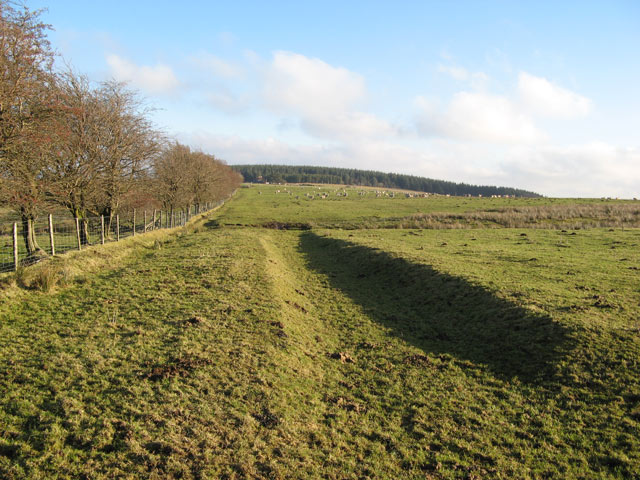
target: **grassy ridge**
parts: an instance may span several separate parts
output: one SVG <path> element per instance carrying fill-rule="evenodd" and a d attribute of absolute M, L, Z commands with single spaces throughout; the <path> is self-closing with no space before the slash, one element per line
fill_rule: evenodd
<path fill-rule="evenodd" d="M 579 231 L 499 229 L 431 230 L 395 229 L 323 229 L 284 231 L 234 225 L 297 221 L 295 197 L 244 188 L 240 196 L 186 233 L 140 237 L 125 254 L 105 249 L 74 256 L 76 276 L 50 294 L 5 287 L 0 312 L 0 471 L 2 478 L 504 478 L 633 478 L 640 469 L 640 334 L 637 273 L 640 268 L 640 230 L 593 229 Z M 311 220 L 330 223 L 330 204 L 340 225 L 375 209 L 350 196 L 341 203 L 313 200 Z M 377 199 L 409 208 L 411 199 Z M 118 267 L 108 257 L 119 254 Z M 382 208 L 380 218 L 394 210 Z"/>

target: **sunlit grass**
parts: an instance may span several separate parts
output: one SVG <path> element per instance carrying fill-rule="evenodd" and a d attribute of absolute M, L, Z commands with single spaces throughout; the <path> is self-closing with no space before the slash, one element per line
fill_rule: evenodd
<path fill-rule="evenodd" d="M 591 228 L 587 230 L 501 229 L 354 229 L 354 218 L 368 219 L 382 201 L 399 205 L 398 216 L 407 214 L 411 202 L 432 199 L 364 199 L 316 203 L 304 216 L 295 205 L 295 194 L 265 200 L 253 189 L 184 231 L 159 232 L 58 258 L 50 264 L 66 274 L 45 294 L 36 282 L 26 290 L 4 281 L 0 314 L 0 477 L 15 478 L 631 478 L 640 470 L 640 295 L 640 229 Z M 349 223 L 350 229 L 328 228 L 284 231 L 235 225 L 267 222 L 331 224 L 333 207 L 335 224 Z M 466 200 L 442 198 L 439 211 Z M 380 207 L 379 218 L 394 214 L 392 207 Z M 42 265 L 24 273 L 37 279 Z M 485 209 L 507 199 L 486 199 Z"/>

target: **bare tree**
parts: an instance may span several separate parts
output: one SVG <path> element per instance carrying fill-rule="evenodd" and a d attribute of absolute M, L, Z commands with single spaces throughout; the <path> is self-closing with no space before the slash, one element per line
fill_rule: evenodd
<path fill-rule="evenodd" d="M 51 144 L 51 119 L 59 113 L 51 85 L 55 80 L 52 70 L 54 55 L 46 36 L 49 26 L 39 20 L 40 11 L 30 11 L 26 8 L 17 8 L 5 0 L 0 1 L 0 197 L 17 210 L 22 219 L 25 244 L 29 255 L 33 255 L 40 251 L 35 236 L 33 224 L 46 199 L 45 195 L 46 185 L 43 172 L 46 168 Z"/>
<path fill-rule="evenodd" d="M 200 151 L 197 151 L 192 153 L 188 163 L 187 170 L 189 174 L 187 181 L 188 199 L 189 204 L 194 204 L 199 213 L 202 204 L 222 199 L 230 192 L 238 186 L 233 183 L 237 177 L 229 174 L 230 168 L 222 161 L 218 159 L 213 155 L 204 153 Z"/>
<path fill-rule="evenodd" d="M 123 84 L 108 81 L 94 89 L 86 77 L 69 72 L 62 76 L 58 86 L 61 102 L 65 107 L 64 125 L 59 129 L 57 153 L 52 160 L 48 178 L 53 200 L 69 209 L 75 218 L 79 219 L 82 226 L 80 234 L 82 243 L 87 243 L 87 219 L 89 215 L 105 215 L 108 231 L 125 195 L 139 187 L 154 157 L 160 152 L 161 136 L 152 127 L 134 92 L 127 90 Z"/>
<path fill-rule="evenodd" d="M 187 181 L 189 173 L 186 167 L 189 163 L 191 154 L 190 148 L 175 142 L 165 149 L 161 155 L 157 157 L 153 167 L 154 175 L 153 177 L 155 186 L 154 190 L 157 197 L 162 203 L 164 208 L 168 209 L 170 215 L 173 215 L 174 209 L 187 205 Z"/>
<path fill-rule="evenodd" d="M 97 90 L 99 110 L 98 114 L 100 119 L 99 132 L 100 154 L 97 167 L 98 167 L 100 186 L 100 195 L 95 198 L 95 207 L 99 214 L 103 215 L 109 220 L 109 226 L 114 215 L 118 210 L 126 193 L 140 187 L 146 171 L 150 169 L 155 158 L 160 153 L 163 140 L 162 136 L 152 125 L 147 117 L 148 113 L 143 107 L 142 102 L 135 92 L 127 89 L 124 84 L 116 82 L 106 82 Z"/>
<path fill-rule="evenodd" d="M 95 199 L 99 194 L 99 170 L 98 165 L 101 154 L 100 135 L 100 102 L 86 77 L 76 75 L 70 71 L 60 77 L 57 87 L 57 92 L 60 102 L 64 107 L 64 116 L 59 118 L 59 126 L 55 140 L 55 155 L 52 156 L 46 176 L 48 190 L 52 201 L 67 208 L 74 217 L 79 219 L 82 226 L 80 234 L 82 244 L 88 243 L 87 230 L 87 219 L 91 212 L 91 206 L 95 204 Z"/>
<path fill-rule="evenodd" d="M 171 213 L 180 206 L 190 209 L 193 205 L 198 213 L 203 204 L 219 200 L 229 195 L 240 183 L 242 178 L 222 161 L 217 159 L 213 155 L 198 151 L 193 151 L 187 146 L 174 142 L 157 159 L 154 165 L 153 178 L 156 186 L 155 190 L 158 198 Z"/>

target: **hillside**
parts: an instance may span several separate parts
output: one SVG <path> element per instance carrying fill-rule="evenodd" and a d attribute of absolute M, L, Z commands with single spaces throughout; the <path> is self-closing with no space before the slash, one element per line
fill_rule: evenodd
<path fill-rule="evenodd" d="M 424 199 L 360 197 L 348 188 L 349 195 L 310 200 L 299 186 L 290 195 L 276 185 L 240 189 L 231 202 L 180 230 L 156 232 L 61 257 L 21 272 L 18 280 L 28 287 L 41 275 L 54 275 L 59 284 L 49 292 L 12 286 L 12 276 L 1 277 L 0 328 L 0 478 L 42 478 L 415 478 L 454 479 L 485 478 L 633 478 L 640 469 L 640 347 L 637 272 L 640 267 L 640 231 L 636 226 L 570 229 L 528 228 L 378 228 L 377 220 L 399 222 L 391 213 L 430 207 L 425 212 L 459 215 L 505 208 L 562 208 L 565 212 L 598 211 L 598 203 L 547 199 L 472 199 L 466 204 L 442 197 Z M 613 213 L 618 208 L 640 209 L 639 202 L 603 202 Z"/>
<path fill-rule="evenodd" d="M 233 165 L 233 169 L 242 174 L 246 182 L 257 183 L 306 183 L 351 185 L 401 189 L 447 195 L 463 196 L 467 195 L 478 196 L 506 195 L 521 197 L 540 197 L 540 195 L 529 191 L 509 187 L 481 186 L 458 183 L 409 175 L 352 169 L 328 167 L 269 165 Z"/>

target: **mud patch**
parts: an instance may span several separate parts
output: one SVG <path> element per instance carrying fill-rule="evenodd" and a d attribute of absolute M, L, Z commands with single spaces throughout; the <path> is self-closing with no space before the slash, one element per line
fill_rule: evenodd
<path fill-rule="evenodd" d="M 415 355 L 410 355 L 404 358 L 403 363 L 406 364 L 416 366 L 431 366 L 432 364 L 431 360 L 428 356 L 421 354 L 413 354 Z"/>
<path fill-rule="evenodd" d="M 253 413 L 252 417 L 259 422 L 261 426 L 269 429 L 274 428 L 281 423 L 281 419 L 266 407 L 264 407 L 261 413 Z"/>
<path fill-rule="evenodd" d="M 294 302 L 287 300 L 285 300 L 285 303 L 295 308 L 305 314 L 307 313 L 307 310 L 305 308 L 298 304 Z"/>
<path fill-rule="evenodd" d="M 206 321 L 203 317 L 195 316 L 194 316 L 189 318 L 182 321 L 181 324 L 183 327 L 187 328 L 189 327 L 200 326 L 206 322 Z"/>
<path fill-rule="evenodd" d="M 210 364 L 210 360 L 191 356 L 186 356 L 184 357 L 170 360 L 165 364 L 152 367 L 150 371 L 143 375 L 143 378 L 153 381 L 157 381 L 173 377 L 185 377 L 187 376 L 196 369 Z"/>
<path fill-rule="evenodd" d="M 343 352 L 337 352 L 329 354 L 329 358 L 337 360 L 340 360 L 341 363 L 355 363 L 355 361 L 353 357 L 347 353 Z"/>
<path fill-rule="evenodd" d="M 312 226 L 307 223 L 299 222 L 287 222 L 269 221 L 271 222 L 266 222 L 262 224 L 263 229 L 264 228 L 280 230 L 311 230 Z"/>
<path fill-rule="evenodd" d="M 367 410 L 366 406 L 348 399 L 344 397 L 332 397 L 328 399 L 328 403 L 330 403 L 338 407 L 347 411 L 358 413 L 363 413 Z"/>

